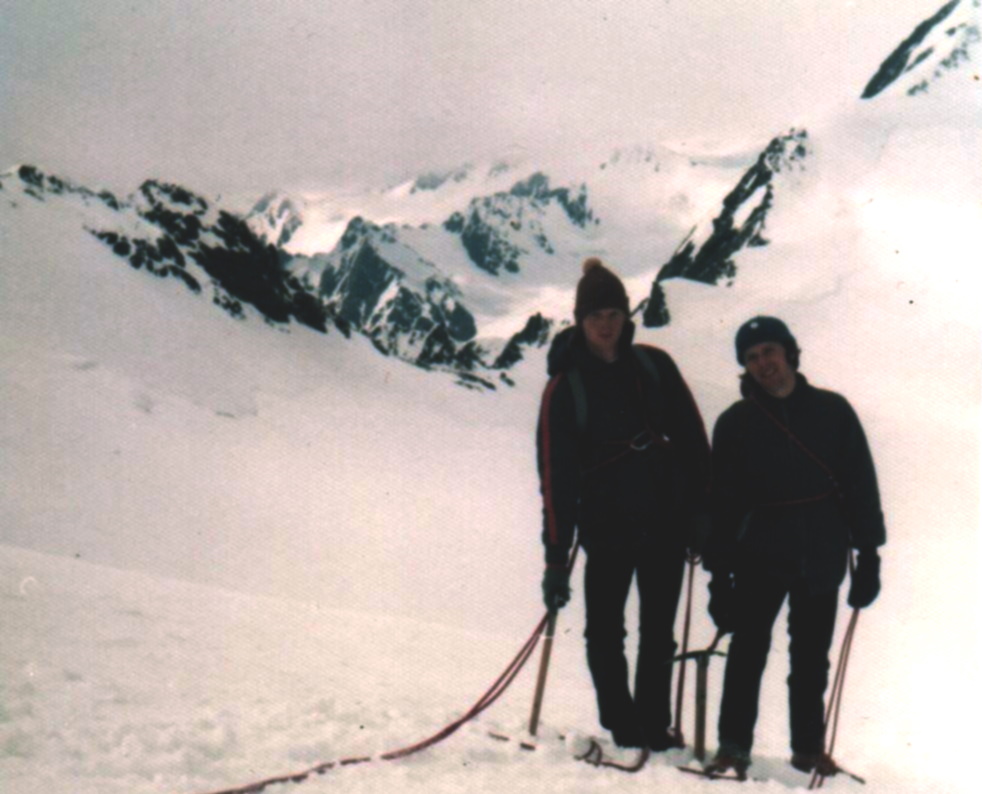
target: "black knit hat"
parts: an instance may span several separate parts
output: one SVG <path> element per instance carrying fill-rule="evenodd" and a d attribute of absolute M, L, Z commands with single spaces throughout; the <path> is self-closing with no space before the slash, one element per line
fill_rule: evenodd
<path fill-rule="evenodd" d="M 600 258 L 590 257 L 583 262 L 583 274 L 577 286 L 574 318 L 578 324 L 589 314 L 594 311 L 612 308 L 622 310 L 626 315 L 630 314 L 626 289 L 618 276 L 604 266 Z"/>
<path fill-rule="evenodd" d="M 744 357 L 747 350 L 755 345 L 765 342 L 775 342 L 781 344 L 786 350 L 788 361 L 792 366 L 797 367 L 800 350 L 794 337 L 784 322 L 777 318 L 766 316 L 756 316 L 743 324 L 737 332 L 735 343 L 737 360 L 741 365 L 745 365 Z"/>

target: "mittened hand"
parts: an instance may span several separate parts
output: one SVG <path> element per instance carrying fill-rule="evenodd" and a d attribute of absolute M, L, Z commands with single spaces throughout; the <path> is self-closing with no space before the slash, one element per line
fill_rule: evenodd
<path fill-rule="evenodd" d="M 880 591 L 880 559 L 875 547 L 859 551 L 856 567 L 852 573 L 852 579 L 847 601 L 850 607 L 860 609 L 868 607 L 877 597 Z"/>
<path fill-rule="evenodd" d="M 542 583 L 542 589 L 544 602 L 548 610 L 558 610 L 567 604 L 570 599 L 569 573 L 566 567 L 546 567 Z"/>
<path fill-rule="evenodd" d="M 735 627 L 735 582 L 732 574 L 726 573 L 715 573 L 712 577 L 708 586 L 710 597 L 708 608 L 711 617 L 718 630 L 723 633 L 731 633 Z"/>

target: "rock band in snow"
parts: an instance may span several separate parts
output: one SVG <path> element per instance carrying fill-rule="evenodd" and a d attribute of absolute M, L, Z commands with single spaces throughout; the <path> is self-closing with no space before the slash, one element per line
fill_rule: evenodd
<path fill-rule="evenodd" d="M 787 599 L 790 666 L 789 693 L 791 764 L 800 771 L 834 774 L 837 768 L 825 748 L 825 696 L 839 593 L 851 554 L 856 553 L 848 597 L 850 608 L 865 608 L 874 601 L 880 589 L 878 548 L 886 538 L 874 465 L 860 420 L 844 396 L 813 386 L 799 370 L 800 348 L 785 322 L 760 315 L 745 322 L 736 333 L 736 359 L 741 366 L 740 399 L 719 415 L 710 445 L 699 410 L 675 362 L 664 350 L 635 343 L 627 293 L 622 281 L 597 258 L 589 258 L 577 286 L 573 325 L 556 336 L 548 355 L 549 380 L 543 395 L 537 432 L 538 465 L 543 499 L 545 566 L 542 588 L 547 609 L 558 610 L 570 599 L 568 560 L 575 540 L 587 555 L 584 572 L 586 657 L 597 698 L 599 720 L 618 746 L 663 751 L 680 744 L 672 728 L 671 687 L 675 649 L 674 626 L 688 555 L 699 555 L 710 576 L 709 613 L 720 633 L 731 633 L 718 720 L 718 750 L 708 769 L 744 774 L 750 764 L 761 684 L 777 616 Z M 634 581 L 639 594 L 639 642 L 632 690 L 625 648 L 625 606 Z"/>

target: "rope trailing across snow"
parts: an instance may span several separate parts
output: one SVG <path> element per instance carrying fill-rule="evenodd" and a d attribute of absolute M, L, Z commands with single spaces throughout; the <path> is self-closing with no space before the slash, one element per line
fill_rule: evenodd
<path fill-rule="evenodd" d="M 516 677 L 531 656 L 548 622 L 548 612 L 540 621 L 531 635 L 514 658 L 497 679 L 473 706 L 460 718 L 450 723 L 433 735 L 414 744 L 375 756 L 353 757 L 320 763 L 307 769 L 276 776 L 234 787 L 213 791 L 208 794 L 257 794 L 273 784 L 300 783 L 315 775 L 322 775 L 333 769 L 377 761 L 393 761 L 415 754 L 444 740 L 496 702 Z"/>
<path fill-rule="evenodd" d="M 375 756 L 353 757 L 320 763 L 307 769 L 268 778 L 236 787 L 212 791 L 207 794 L 256 794 L 271 785 L 303 782 L 313 775 L 322 775 L 335 768 L 367 763 L 377 760 L 390 761 L 401 759 L 419 752 L 443 741 L 465 724 L 475 718 L 497 701 L 514 680 L 532 655 L 540 638 L 548 625 L 554 625 L 555 613 L 547 611 L 517 654 L 495 681 L 462 717 L 450 723 L 433 735 L 414 744 Z M 573 571 L 579 548 L 578 542 L 574 546 L 567 564 L 567 571 Z"/>

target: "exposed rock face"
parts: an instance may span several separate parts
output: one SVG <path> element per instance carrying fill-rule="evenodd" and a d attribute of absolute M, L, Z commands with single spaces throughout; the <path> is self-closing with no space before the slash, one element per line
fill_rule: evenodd
<path fill-rule="evenodd" d="M 225 211 L 210 207 L 207 201 L 184 188 L 151 180 L 144 183 L 135 196 L 124 202 L 108 191 L 96 192 L 26 164 L 16 171 L 24 194 L 42 202 L 58 198 L 79 201 L 85 229 L 133 267 L 161 278 L 175 278 L 197 295 L 210 286 L 214 303 L 235 317 L 244 317 L 244 305 L 251 305 L 270 322 L 286 323 L 293 319 L 325 332 L 331 318 L 316 298 L 303 290 L 282 267 L 282 255 L 276 248 L 259 241 L 242 220 Z"/>
<path fill-rule="evenodd" d="M 872 99 L 894 84 L 902 82 L 907 94 L 913 95 L 927 91 L 932 83 L 970 59 L 970 49 L 977 45 L 980 38 L 978 15 L 981 0 L 952 0 L 940 8 L 935 14 L 918 25 L 915 29 L 881 65 L 862 93 L 861 99 Z"/>
<path fill-rule="evenodd" d="M 320 282 L 320 295 L 328 308 L 353 327 L 366 334 L 381 352 L 402 357 L 422 367 L 443 366 L 471 369 L 480 360 L 474 349 L 464 349 L 477 333 L 474 318 L 459 300 L 462 296 L 458 287 L 432 264 L 398 241 L 393 227 L 380 227 L 357 217 L 350 222 L 336 249 L 328 257 Z"/>
<path fill-rule="evenodd" d="M 546 318 L 540 313 L 535 313 L 528 321 L 523 329 L 511 338 L 492 364 L 493 369 L 508 370 L 523 358 L 522 347 L 542 347 L 549 341 L 554 322 Z"/>
<path fill-rule="evenodd" d="M 57 195 L 74 194 L 85 199 L 96 198 L 114 211 L 120 209 L 120 201 L 110 192 L 105 190 L 97 193 L 87 188 L 76 185 L 69 181 L 53 175 L 47 175 L 33 165 L 22 165 L 17 170 L 17 175 L 24 184 L 24 192 L 40 201 L 45 201 L 45 195 Z"/>
<path fill-rule="evenodd" d="M 764 234 L 767 216 L 774 202 L 774 176 L 785 171 L 803 169 L 808 152 L 808 136 L 805 130 L 792 130 L 787 134 L 772 140 L 752 167 L 747 170 L 734 189 L 724 198 L 720 212 L 703 228 L 695 227 L 680 245 L 670 260 L 659 271 L 644 309 L 643 322 L 646 327 L 659 327 L 668 324 L 670 316 L 661 283 L 671 278 L 684 278 L 709 284 L 733 280 L 737 269 L 732 257 L 743 248 L 768 245 Z"/>

